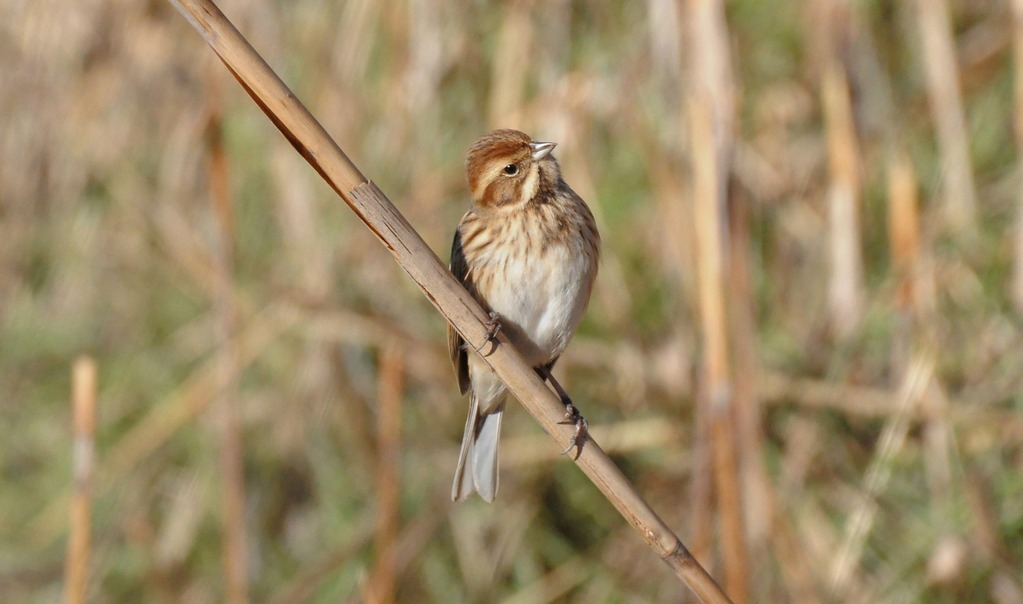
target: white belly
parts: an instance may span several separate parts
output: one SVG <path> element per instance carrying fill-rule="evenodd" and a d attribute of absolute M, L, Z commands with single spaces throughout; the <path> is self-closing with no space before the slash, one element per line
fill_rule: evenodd
<path fill-rule="evenodd" d="M 503 267 L 503 279 L 494 279 L 490 291 L 481 292 L 490 305 L 500 316 L 503 330 L 530 365 L 537 366 L 545 364 L 563 352 L 579 323 L 588 301 L 594 265 L 585 254 L 561 244 L 548 248 L 540 258 L 530 258 L 525 261 L 507 262 Z"/>

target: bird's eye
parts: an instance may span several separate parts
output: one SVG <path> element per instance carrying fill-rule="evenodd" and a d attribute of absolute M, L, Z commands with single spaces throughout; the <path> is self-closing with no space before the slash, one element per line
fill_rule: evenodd
<path fill-rule="evenodd" d="M 510 176 L 514 175 L 518 173 L 518 166 L 514 164 L 509 164 L 503 168 L 503 173 Z"/>

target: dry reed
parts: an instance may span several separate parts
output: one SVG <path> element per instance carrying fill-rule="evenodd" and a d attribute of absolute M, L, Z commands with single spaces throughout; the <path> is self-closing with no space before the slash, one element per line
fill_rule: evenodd
<path fill-rule="evenodd" d="M 75 361 L 72 370 L 72 399 L 73 433 L 72 446 L 74 488 L 70 506 L 70 535 L 67 547 L 65 568 L 64 603 L 69 604 L 83 604 L 87 601 L 92 525 L 93 480 L 95 461 L 95 428 L 97 389 L 97 370 L 95 361 L 89 357 L 81 357 Z"/>
<path fill-rule="evenodd" d="M 241 402 L 238 384 L 240 373 L 236 338 L 238 315 L 233 292 L 235 225 L 228 159 L 224 148 L 221 97 L 217 75 L 211 70 L 207 78 L 209 117 L 206 125 L 208 152 L 208 171 L 210 187 L 210 202 L 216 225 L 213 257 L 216 271 L 216 287 L 213 305 L 216 310 L 218 341 L 222 351 L 217 369 L 219 394 L 216 407 L 222 505 L 223 557 L 225 572 L 225 600 L 231 604 L 248 603 L 248 550 L 245 522 L 247 518 L 243 461 L 243 440 L 241 420 Z"/>
<path fill-rule="evenodd" d="M 821 95 L 828 152 L 829 184 L 827 197 L 828 209 L 828 238 L 830 251 L 829 295 L 831 324 L 839 338 L 848 338 L 856 332 L 862 320 L 864 299 L 863 268 L 860 239 L 861 187 L 860 182 L 859 149 L 846 67 L 842 58 L 846 51 L 847 41 L 852 35 L 847 3 L 837 0 L 826 0 L 821 8 L 824 12 L 822 72 L 820 76 Z"/>
<path fill-rule="evenodd" d="M 969 141 L 961 99 L 958 64 L 946 0 L 917 0 L 915 4 L 922 42 L 921 57 L 928 87 L 928 97 L 941 153 L 942 185 L 947 224 L 950 229 L 970 231 L 976 227 L 977 215 L 977 195 L 969 153 Z"/>
<path fill-rule="evenodd" d="M 725 301 L 725 288 L 728 281 L 725 254 L 729 246 L 724 238 L 728 232 L 726 220 L 734 118 L 731 73 L 723 6 L 714 0 L 696 0 L 688 3 L 693 42 L 690 54 L 694 60 L 693 94 L 688 103 L 690 145 L 693 162 L 693 223 L 696 233 L 695 250 L 703 356 L 701 378 L 700 412 L 705 418 L 702 424 L 708 429 L 713 472 L 714 503 L 718 512 L 726 590 L 736 602 L 747 602 L 749 598 L 749 560 L 741 501 L 740 462 L 736 438 L 738 432 L 729 353 L 729 321 Z"/>
<path fill-rule="evenodd" d="M 1023 167 L 1023 0 L 1011 0 L 1012 31 L 1014 102 L 1013 122 L 1018 166 Z M 1011 297 L 1019 314 L 1023 314 L 1023 188 L 1021 186 L 1016 206 L 1016 229 L 1014 237 L 1013 279 L 1011 285 Z"/>
<path fill-rule="evenodd" d="M 401 414 L 404 385 L 403 355 L 396 341 L 392 341 L 382 348 L 378 385 L 376 499 L 377 509 L 376 534 L 374 542 L 375 564 L 368 586 L 367 601 L 383 604 L 394 602 L 397 582 L 396 572 L 400 523 L 400 478 Z"/>

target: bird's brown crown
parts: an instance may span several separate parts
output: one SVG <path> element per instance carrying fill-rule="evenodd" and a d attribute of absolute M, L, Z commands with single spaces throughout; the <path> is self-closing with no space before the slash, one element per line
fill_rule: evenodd
<path fill-rule="evenodd" d="M 539 154 L 534 146 L 539 145 L 527 134 L 511 129 L 499 129 L 482 136 L 471 147 L 466 158 L 466 170 L 469 187 L 476 205 L 487 208 L 494 208 L 524 204 L 535 198 L 544 191 L 553 189 L 560 178 L 560 171 L 556 161 L 549 153 L 549 149 Z"/>

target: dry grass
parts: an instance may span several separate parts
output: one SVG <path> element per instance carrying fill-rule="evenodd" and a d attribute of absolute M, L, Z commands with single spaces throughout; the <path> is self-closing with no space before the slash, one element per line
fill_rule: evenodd
<path fill-rule="evenodd" d="M 248 588 L 252 601 L 356 601 L 375 593 L 431 601 L 664 601 L 681 589 L 596 492 L 519 411 L 509 419 L 502 493 L 496 504 L 450 505 L 447 494 L 464 415 L 445 356 L 442 321 L 415 288 L 221 69 L 220 115 L 233 203 L 232 309 L 223 308 L 222 229 L 210 204 L 208 50 L 168 4 L 85 0 L 68 5 L 0 3 L 0 440 L 0 591 L 8 601 L 53 601 L 60 598 L 73 482 L 69 367 L 81 352 L 96 358 L 99 384 L 88 582 L 89 601 L 224 601 L 220 441 L 214 404 L 234 381 L 243 430 Z M 731 195 L 726 294 L 742 286 L 734 259 L 745 257 L 751 307 L 744 323 L 742 302 L 727 309 L 733 392 L 750 391 L 755 418 L 739 418 L 743 508 L 751 565 L 745 572 L 754 601 L 933 602 L 1023 602 L 1023 472 L 1023 340 L 1013 304 L 1020 180 L 1013 126 L 1013 19 L 1003 2 L 947 3 L 953 54 L 940 69 L 959 76 L 960 109 L 932 107 L 933 78 L 917 3 L 850 3 L 841 68 L 851 124 L 829 129 L 817 21 L 799 4 L 734 0 L 725 7 L 737 95 Z M 700 358 L 689 131 L 683 111 L 691 83 L 687 7 L 654 0 L 589 8 L 569 3 L 353 2 L 229 3 L 222 8 L 443 257 L 465 201 L 461 154 L 476 135 L 495 125 L 516 126 L 557 142 L 568 180 L 592 203 L 608 250 L 591 310 L 559 369 L 594 427 L 622 443 L 609 449 L 684 540 L 691 534 L 689 507 L 698 457 L 693 370 Z M 863 275 L 855 290 L 862 317 L 846 334 L 833 325 L 828 200 L 836 178 L 856 179 Z M 951 175 L 976 187 L 975 209 L 946 206 Z M 976 212 L 975 235 L 948 237 L 947 219 Z M 855 149 L 855 174 L 829 167 L 829 149 Z M 928 108 L 963 122 L 965 135 L 933 121 Z M 397 488 L 397 515 L 376 503 Z M 398 397 L 401 417 L 377 415 Z M 718 560 L 713 530 L 707 563 Z"/>

